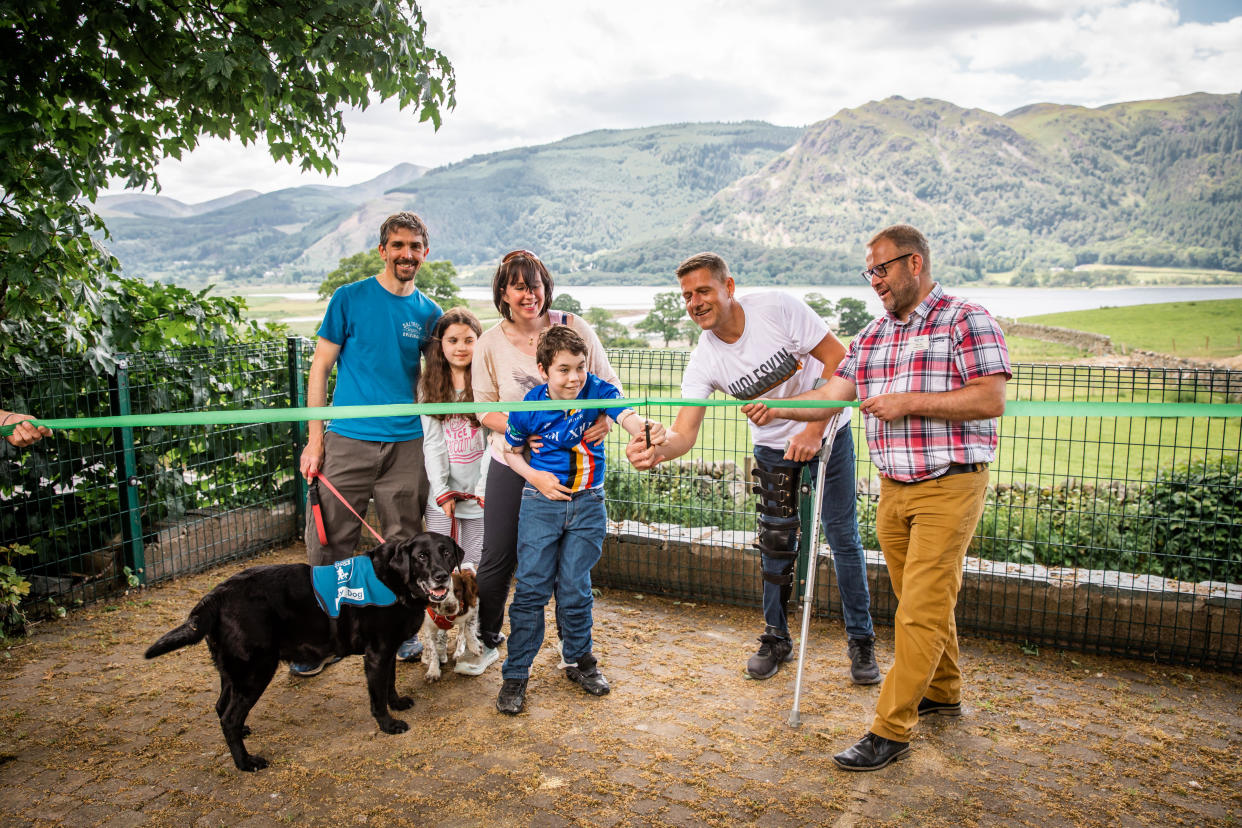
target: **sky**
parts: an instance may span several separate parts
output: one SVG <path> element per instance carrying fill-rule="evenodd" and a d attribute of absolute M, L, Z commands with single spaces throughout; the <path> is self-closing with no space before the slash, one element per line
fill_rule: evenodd
<path fill-rule="evenodd" d="M 893 96 L 940 99 L 1001 114 L 1036 101 L 1089 106 L 1199 92 L 1242 93 L 1242 0 L 1102 0 L 1090 3 L 1056 0 L 635 0 L 625 3 L 574 0 L 428 0 L 420 4 L 426 19 L 428 43 L 448 55 L 457 77 L 457 104 L 438 131 L 390 103 L 347 113 L 338 174 L 328 177 L 301 173 L 296 166 L 272 161 L 265 146 L 206 139 L 191 155 L 160 164 L 161 194 L 192 204 L 244 189 L 266 191 L 309 184 L 355 185 L 404 162 L 433 167 L 493 151 L 554 141 L 583 132 L 681 122 L 762 120 L 786 126 L 808 126 L 845 109 Z"/>

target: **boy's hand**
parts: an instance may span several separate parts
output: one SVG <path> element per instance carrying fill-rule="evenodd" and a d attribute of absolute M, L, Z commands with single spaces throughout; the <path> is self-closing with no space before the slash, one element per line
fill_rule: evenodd
<path fill-rule="evenodd" d="M 545 471 L 533 471 L 530 480 L 531 484 L 535 486 L 540 493 L 550 500 L 567 501 L 571 499 L 570 494 L 572 490 L 560 483 L 555 474 Z"/>
<path fill-rule="evenodd" d="M 543 441 L 541 437 L 535 433 L 527 437 L 527 445 L 532 453 L 538 453 L 543 445 Z"/>
<path fill-rule="evenodd" d="M 652 446 L 663 445 L 666 441 L 667 430 L 661 422 L 649 419 L 645 421 L 645 426 L 643 434 L 644 440 Z"/>
<path fill-rule="evenodd" d="M 661 461 L 653 438 L 652 445 L 648 446 L 646 440 L 645 435 L 640 433 L 632 438 L 626 448 L 626 456 L 634 468 L 641 471 L 651 469 Z"/>
<path fill-rule="evenodd" d="M 611 428 L 611 422 L 607 414 L 601 413 L 593 425 L 586 429 L 583 435 L 584 442 L 591 444 L 597 444 L 602 442 L 609 432 Z"/>

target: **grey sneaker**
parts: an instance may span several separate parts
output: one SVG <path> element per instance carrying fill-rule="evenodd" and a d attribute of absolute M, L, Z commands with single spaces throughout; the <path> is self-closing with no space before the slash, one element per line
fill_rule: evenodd
<path fill-rule="evenodd" d="M 473 676 L 481 675 L 489 666 L 497 661 L 499 657 L 498 649 L 484 646 L 479 655 L 475 656 L 468 652 L 456 659 L 454 671 L 461 674 Z"/>
<path fill-rule="evenodd" d="M 323 671 L 325 667 L 340 661 L 342 657 L 338 655 L 334 655 L 326 658 L 319 662 L 297 663 L 290 663 L 289 670 L 292 675 L 299 677 L 311 677 L 317 675 Z"/>
<path fill-rule="evenodd" d="M 416 636 L 402 643 L 397 652 L 396 657 L 398 661 L 406 662 L 418 660 L 423 652 L 424 647 L 420 640 Z"/>
<path fill-rule="evenodd" d="M 755 679 L 766 679 L 776 674 L 781 663 L 792 661 L 792 640 L 766 632 L 759 637 L 760 646 L 755 655 L 751 656 L 747 663 L 746 672 Z"/>
<path fill-rule="evenodd" d="M 848 652 L 851 663 L 850 672 L 852 683 L 859 685 L 872 685 L 881 682 L 881 674 L 874 656 L 874 635 L 863 637 L 851 637 L 848 642 Z"/>

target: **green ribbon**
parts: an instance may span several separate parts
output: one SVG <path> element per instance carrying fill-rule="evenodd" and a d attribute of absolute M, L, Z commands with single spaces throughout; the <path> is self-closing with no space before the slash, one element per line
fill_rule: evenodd
<path fill-rule="evenodd" d="M 462 413 L 478 413 L 661 406 L 686 407 L 738 407 L 753 402 L 761 402 L 775 408 L 833 408 L 858 407 L 858 402 L 815 400 L 776 400 L 698 399 L 643 397 L 623 399 L 558 400 L 481 403 L 428 403 L 260 409 L 241 409 L 56 419 L 38 419 L 29 422 L 54 430 L 166 426 L 253 424 Z M 1168 418 L 1177 417 L 1222 418 L 1242 417 L 1242 404 L 1198 403 L 1163 403 L 1007 401 L 1004 416 L 1132 418 Z M 0 436 L 9 436 L 16 427 L 15 423 L 0 427 Z"/>

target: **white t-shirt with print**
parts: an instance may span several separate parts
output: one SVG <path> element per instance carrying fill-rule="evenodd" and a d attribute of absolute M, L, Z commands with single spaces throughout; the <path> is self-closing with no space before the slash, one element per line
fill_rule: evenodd
<path fill-rule="evenodd" d="M 809 391 L 823 374 L 823 364 L 809 353 L 830 333 L 827 325 L 800 299 L 781 292 L 765 292 L 737 297 L 745 316 L 744 332 L 735 343 L 726 343 L 710 331 L 705 331 L 691 356 L 682 380 L 682 397 L 689 399 L 706 399 L 717 389 L 739 399 L 787 398 Z M 784 451 L 789 440 L 807 426 L 803 422 L 777 419 L 764 426 L 750 425 L 754 444 Z M 850 422 L 851 409 L 845 408 L 838 422 L 838 428 Z"/>

